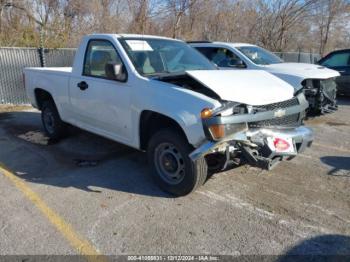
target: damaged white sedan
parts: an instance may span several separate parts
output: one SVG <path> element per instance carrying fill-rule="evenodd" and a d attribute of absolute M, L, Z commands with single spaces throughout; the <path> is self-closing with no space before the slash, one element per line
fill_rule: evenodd
<path fill-rule="evenodd" d="M 254 45 L 242 43 L 208 42 L 197 41 L 189 43 L 219 67 L 225 69 L 236 69 L 263 70 L 272 74 L 287 82 L 294 87 L 296 93 L 303 91 L 310 105 L 308 111 L 309 115 L 315 115 L 334 112 L 337 109 L 336 96 L 337 89 L 335 79 L 339 76 L 338 72 L 319 65 L 300 63 L 289 63 L 285 62 L 272 53 L 260 47 Z"/>

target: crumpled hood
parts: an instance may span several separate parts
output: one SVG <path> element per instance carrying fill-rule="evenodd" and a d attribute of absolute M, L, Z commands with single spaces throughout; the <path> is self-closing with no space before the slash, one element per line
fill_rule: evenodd
<path fill-rule="evenodd" d="M 252 105 L 262 105 L 280 102 L 293 98 L 294 94 L 294 88 L 290 85 L 277 77 L 267 72 L 259 70 L 198 70 L 194 71 L 187 71 L 186 73 L 219 95 L 221 99 L 231 101 Z"/>
<path fill-rule="evenodd" d="M 303 63 L 281 63 L 277 64 L 265 65 L 264 68 L 269 72 L 275 74 L 283 74 L 297 77 L 303 80 L 306 79 L 326 79 L 339 76 L 339 74 L 337 71 L 318 65 Z"/>

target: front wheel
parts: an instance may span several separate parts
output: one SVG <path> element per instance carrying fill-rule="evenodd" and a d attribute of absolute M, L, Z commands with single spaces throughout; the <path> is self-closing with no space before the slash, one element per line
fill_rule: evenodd
<path fill-rule="evenodd" d="M 169 129 L 165 129 L 156 133 L 150 140 L 148 148 L 148 160 L 151 167 L 151 171 L 154 178 L 161 188 L 165 191 L 177 196 L 183 196 L 195 191 L 196 188 L 200 186 L 205 182 L 207 175 L 207 165 L 204 158 L 200 158 L 193 162 L 189 157 L 189 155 L 193 149 L 182 135 L 178 132 Z"/>

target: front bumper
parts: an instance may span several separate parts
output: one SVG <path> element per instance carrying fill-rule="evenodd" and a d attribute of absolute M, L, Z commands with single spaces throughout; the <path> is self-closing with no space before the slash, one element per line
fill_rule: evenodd
<path fill-rule="evenodd" d="M 314 138 L 312 129 L 304 126 L 301 126 L 293 129 L 277 130 L 261 129 L 247 132 L 247 136 L 251 139 L 250 140 L 256 143 L 260 143 L 266 146 L 266 139 L 270 137 L 272 138 L 276 137 L 281 138 L 288 138 L 292 140 L 294 144 L 295 148 L 295 153 L 287 153 L 279 152 L 281 153 L 272 152 L 268 157 L 272 158 L 277 155 L 281 156 L 285 155 L 286 156 L 294 155 L 303 152 L 308 147 L 310 147 L 312 143 Z"/>
<path fill-rule="evenodd" d="M 250 130 L 236 134 L 230 140 L 226 140 L 217 142 L 212 141 L 208 141 L 200 146 L 196 149 L 190 154 L 190 158 L 194 161 L 201 157 L 214 152 L 220 148 L 224 148 L 230 146 L 237 147 L 237 143 L 243 147 L 248 146 L 252 148 L 260 148 L 263 157 L 272 159 L 276 157 L 293 156 L 304 151 L 308 147 L 310 147 L 312 143 L 314 138 L 312 129 L 303 126 L 299 126 L 301 127 L 286 129 L 260 129 Z M 296 150 L 295 151 L 296 153 L 275 152 L 268 148 L 267 140 L 269 137 L 290 138 L 293 142 Z"/>
<path fill-rule="evenodd" d="M 227 116 L 222 116 L 221 113 L 227 109 L 227 105 L 222 108 L 215 111 L 212 117 L 203 120 L 203 125 L 207 140 L 197 148 L 190 154 L 190 158 L 194 161 L 208 154 L 225 151 L 227 156 L 231 150 L 240 152 L 254 162 L 253 160 L 266 162 L 269 167 L 272 159 L 277 159 L 290 158 L 305 150 L 306 147 L 310 146 L 313 140 L 313 130 L 302 126 L 302 121 L 305 116 L 305 110 L 309 107 L 305 97 L 302 93 L 287 103 L 266 105 L 265 110 L 252 113 L 235 114 Z M 293 141 L 293 145 L 295 149 L 292 153 L 278 152 L 270 149 L 268 143 L 268 138 L 284 138 Z M 215 140 L 212 135 L 209 127 L 212 125 L 225 125 L 225 128 L 229 133 L 219 140 Z M 292 124 L 283 120 L 296 115 L 297 119 Z M 278 107 L 283 105 L 287 107 Z"/>

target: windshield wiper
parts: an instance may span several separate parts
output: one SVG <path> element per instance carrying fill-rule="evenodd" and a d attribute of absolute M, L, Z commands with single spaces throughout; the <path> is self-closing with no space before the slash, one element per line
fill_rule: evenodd
<path fill-rule="evenodd" d="M 185 76 L 186 74 L 186 72 L 180 72 L 178 73 L 169 73 L 159 74 L 156 76 L 152 77 L 152 79 L 159 80 L 161 80 L 169 78 L 178 77 Z"/>

